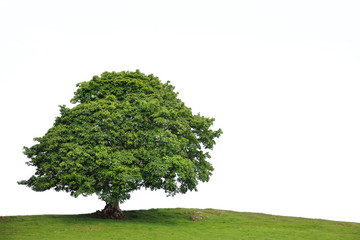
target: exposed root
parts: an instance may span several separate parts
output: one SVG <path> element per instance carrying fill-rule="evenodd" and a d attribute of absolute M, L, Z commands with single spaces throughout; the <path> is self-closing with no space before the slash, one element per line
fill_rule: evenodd
<path fill-rule="evenodd" d="M 124 214 L 119 207 L 115 205 L 107 204 L 103 210 L 99 211 L 99 210 L 92 214 L 96 217 L 107 219 L 111 219 L 118 220 L 123 218 L 124 216 Z"/>

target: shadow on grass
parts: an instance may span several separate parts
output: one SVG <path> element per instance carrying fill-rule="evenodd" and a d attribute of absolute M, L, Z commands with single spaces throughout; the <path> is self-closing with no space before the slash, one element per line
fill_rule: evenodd
<path fill-rule="evenodd" d="M 172 211 L 159 209 L 150 209 L 148 210 L 136 210 L 124 211 L 124 218 L 119 220 L 106 219 L 97 217 L 95 215 L 91 214 L 67 215 L 45 215 L 48 217 L 56 219 L 56 221 L 66 223 L 78 223 L 82 222 L 93 223 L 98 223 L 102 222 L 115 223 L 121 224 L 122 223 L 145 223 L 154 224 L 158 223 L 164 225 L 162 224 L 167 224 L 172 225 L 177 224 L 183 219 L 188 222 L 188 217 L 180 215 L 181 210 L 176 211 L 176 210 Z"/>
<path fill-rule="evenodd" d="M 144 223 L 150 223 L 155 224 L 153 223 L 170 224 L 177 224 L 181 216 L 178 215 L 176 211 L 165 211 L 161 209 L 150 209 L 148 210 L 142 210 L 128 211 L 124 211 L 124 215 L 125 215 L 124 219 L 120 220 L 121 221 L 134 221 Z"/>

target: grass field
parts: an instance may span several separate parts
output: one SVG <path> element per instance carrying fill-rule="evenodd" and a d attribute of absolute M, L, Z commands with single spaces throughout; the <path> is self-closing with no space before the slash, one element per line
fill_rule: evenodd
<path fill-rule="evenodd" d="M 0 217 L 0 240 L 21 239 L 47 239 L 51 240 L 62 239 L 84 239 L 88 240 L 97 239 L 115 240 L 128 239 L 165 239 L 170 240 L 183 239 L 224 239 L 228 240 L 239 239 L 270 240 L 274 239 L 283 240 L 296 240 L 300 239 L 313 240 L 360 240 L 360 223 L 338 222 L 303 218 L 283 217 L 263 214 L 245 213 L 207 209 L 152 209 L 150 210 L 125 211 L 126 218 L 120 221 L 94 218 L 90 215 L 55 215 L 21 216 Z"/>

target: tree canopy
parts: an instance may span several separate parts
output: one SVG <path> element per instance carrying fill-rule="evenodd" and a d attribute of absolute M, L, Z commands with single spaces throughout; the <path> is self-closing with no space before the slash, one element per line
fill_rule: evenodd
<path fill-rule="evenodd" d="M 152 75 L 145 75 L 138 70 L 134 72 L 105 72 L 100 76 L 94 76 L 90 81 L 77 84 L 77 89 L 71 102 L 77 105 L 69 109 L 64 105 L 60 106 L 60 116 L 56 118 L 55 123 L 43 137 L 33 138 L 37 143 L 30 147 L 24 147 L 24 154 L 31 160 L 26 164 L 37 167 L 35 174 L 28 179 L 18 182 L 37 191 L 44 191 L 50 189 L 69 192 L 73 196 L 96 194 L 108 204 L 125 201 L 130 198 L 130 192 L 143 187 L 153 190 L 162 189 L 169 195 L 174 195 L 178 193 L 185 193 L 190 190 L 196 190 L 199 181 L 204 182 L 208 181 L 213 169 L 212 165 L 207 161 L 210 157 L 208 150 L 214 149 L 215 139 L 221 135 L 221 129 L 215 130 L 210 129 L 215 120 L 194 113 L 181 101 L 170 82 L 163 83 L 157 78 Z"/>

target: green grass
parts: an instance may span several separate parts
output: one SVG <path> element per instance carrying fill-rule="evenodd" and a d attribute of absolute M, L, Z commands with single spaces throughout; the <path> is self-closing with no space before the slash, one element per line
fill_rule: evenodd
<path fill-rule="evenodd" d="M 0 240 L 15 239 L 47 239 L 51 240 L 62 239 L 84 239 L 88 240 L 97 239 L 115 240 L 128 239 L 134 240 L 141 239 L 161 239 L 174 240 L 203 239 L 207 240 L 214 239 L 221 239 L 268 240 L 272 239 L 287 240 L 296 240 L 300 239 L 313 240 L 319 239 L 324 240 L 336 239 L 343 240 L 360 240 L 360 223 L 339 222 L 322 220 L 277 216 L 262 214 L 236 212 L 207 209 L 203 210 L 193 209 L 150 209 L 152 210 L 125 211 L 126 218 L 122 220 L 95 219 L 90 215 L 54 215 L 20 216 L 0 217 Z M 195 222 L 189 219 L 195 217 Z"/>

